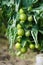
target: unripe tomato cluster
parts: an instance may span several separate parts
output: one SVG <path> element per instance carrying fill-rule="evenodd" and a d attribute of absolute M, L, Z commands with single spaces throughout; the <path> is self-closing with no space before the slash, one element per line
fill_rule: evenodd
<path fill-rule="evenodd" d="M 33 25 L 33 22 L 34 20 L 32 15 L 25 14 L 27 13 L 21 8 L 19 11 L 19 23 L 18 20 L 16 25 L 17 29 L 17 34 L 15 47 L 17 51 L 18 54 L 16 55 L 18 55 L 23 53 L 27 52 L 27 48 L 30 48 L 32 50 L 36 49 L 40 49 L 40 45 L 38 44 L 39 45 L 35 45 L 35 43 L 31 41 L 33 41 L 31 34 L 31 25 Z M 18 53 L 18 52 L 19 52 L 20 53 Z"/>

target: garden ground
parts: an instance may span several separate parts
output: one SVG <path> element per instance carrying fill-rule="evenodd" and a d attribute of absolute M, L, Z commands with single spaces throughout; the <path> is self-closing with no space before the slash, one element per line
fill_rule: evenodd
<path fill-rule="evenodd" d="M 8 50 L 8 41 L 6 39 L 0 38 L 0 65 L 36 65 L 34 64 L 35 62 L 35 58 L 37 54 L 36 52 L 32 52 L 31 50 L 28 50 L 28 52 L 22 56 L 19 57 L 15 56 L 11 56 L 11 55 Z"/>

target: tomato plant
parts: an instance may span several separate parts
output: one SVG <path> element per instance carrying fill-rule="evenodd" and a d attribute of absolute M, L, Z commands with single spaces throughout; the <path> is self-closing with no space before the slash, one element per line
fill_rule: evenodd
<path fill-rule="evenodd" d="M 26 1 L 22 0 L 9 0 L 11 1 L 8 0 L 4 1 L 6 0 L 2 0 L 1 2 L 0 0 L 0 7 L 2 10 L 2 12 L 0 14 L 0 23 L 1 21 L 6 25 L 7 29 L 7 37 L 9 41 L 10 47 L 8 48 L 12 49 L 14 44 L 15 45 L 16 45 L 17 48 L 20 48 L 21 45 L 21 50 L 18 50 L 17 53 L 21 51 L 22 51 L 24 54 L 25 50 L 24 48 L 29 49 L 27 48 L 34 50 L 35 48 L 39 49 L 39 46 L 41 48 L 40 51 L 43 50 L 43 0 L 24 0 Z"/>

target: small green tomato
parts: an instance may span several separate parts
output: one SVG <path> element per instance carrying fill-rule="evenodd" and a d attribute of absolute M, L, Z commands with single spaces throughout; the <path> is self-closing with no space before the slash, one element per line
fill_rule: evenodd
<path fill-rule="evenodd" d="M 24 13 L 24 9 L 23 11 L 22 7 L 19 11 L 20 14 Z"/>
<path fill-rule="evenodd" d="M 30 31 L 26 31 L 25 34 L 26 37 L 29 37 L 30 35 Z"/>
<path fill-rule="evenodd" d="M 35 47 L 35 45 L 34 44 L 30 44 L 29 47 L 29 48 L 33 50 Z"/>
<path fill-rule="evenodd" d="M 26 21 L 20 21 L 20 23 L 24 23 Z"/>
<path fill-rule="evenodd" d="M 38 43 L 36 46 L 35 44 L 35 48 L 39 50 L 41 49 L 41 47 Z"/>
<path fill-rule="evenodd" d="M 26 53 L 27 49 L 24 47 L 22 48 L 21 49 L 21 53 Z"/>
<path fill-rule="evenodd" d="M 19 24 L 17 24 L 17 29 L 21 29 L 23 27 Z"/>
<path fill-rule="evenodd" d="M 28 21 L 31 22 L 33 21 L 33 18 L 31 14 L 29 17 L 28 15 Z"/>
<path fill-rule="evenodd" d="M 21 45 L 18 41 L 15 45 L 16 50 L 17 49 L 20 49 L 21 47 Z"/>
<path fill-rule="evenodd" d="M 32 7 L 28 7 L 28 9 L 26 10 L 31 11 L 32 9 Z"/>
<path fill-rule="evenodd" d="M 17 39 L 18 42 L 22 42 L 21 41 L 22 36 L 18 36 Z"/>

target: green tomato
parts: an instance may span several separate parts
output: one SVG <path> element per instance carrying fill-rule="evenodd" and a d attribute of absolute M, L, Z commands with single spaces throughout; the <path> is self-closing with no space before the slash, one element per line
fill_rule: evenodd
<path fill-rule="evenodd" d="M 31 14 L 29 17 L 28 15 L 28 21 L 31 22 L 33 21 L 33 18 Z"/>
<path fill-rule="evenodd" d="M 18 36 L 17 39 L 18 42 L 22 42 L 21 41 L 22 36 Z"/>
<path fill-rule="evenodd" d="M 20 21 L 20 23 L 24 23 L 26 21 Z"/>
<path fill-rule="evenodd" d="M 34 49 L 35 47 L 35 45 L 34 44 L 30 44 L 29 47 L 30 49 Z"/>
<path fill-rule="evenodd" d="M 20 14 L 24 13 L 24 9 L 23 11 L 22 7 L 19 11 Z"/>
<path fill-rule="evenodd" d="M 21 29 L 23 27 L 19 24 L 17 24 L 17 29 Z"/>
<path fill-rule="evenodd" d="M 26 31 L 25 34 L 26 37 L 29 37 L 30 35 L 30 31 Z"/>
<path fill-rule="evenodd" d="M 19 29 L 18 32 L 18 36 L 23 36 L 24 34 L 24 30 L 23 29 Z"/>
<path fill-rule="evenodd" d="M 38 43 L 36 46 L 35 44 L 35 48 L 39 50 L 41 49 L 41 47 Z"/>
<path fill-rule="evenodd" d="M 31 5 L 30 8 L 29 6 L 27 10 L 29 11 L 33 10 L 32 9 Z"/>
<path fill-rule="evenodd" d="M 26 53 L 27 49 L 24 47 L 22 48 L 21 49 L 21 53 Z"/>
<path fill-rule="evenodd" d="M 18 41 L 15 45 L 16 50 L 17 49 L 20 49 L 21 47 L 21 45 Z"/>
<path fill-rule="evenodd" d="M 26 18 L 26 14 L 22 13 L 24 14 L 20 14 L 20 19 L 21 21 L 25 21 L 27 17 Z"/>

